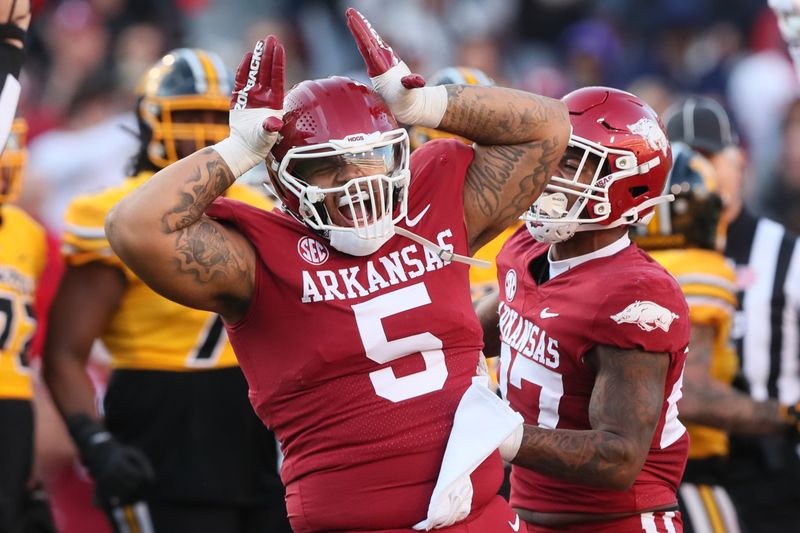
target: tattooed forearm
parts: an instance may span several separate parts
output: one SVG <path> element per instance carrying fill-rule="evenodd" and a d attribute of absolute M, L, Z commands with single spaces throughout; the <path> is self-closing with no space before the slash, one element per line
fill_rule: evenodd
<path fill-rule="evenodd" d="M 195 283 L 202 284 L 212 281 L 236 278 L 246 279 L 249 271 L 247 265 L 245 251 L 228 239 L 220 230 L 218 226 L 206 219 L 197 222 L 176 232 L 175 261 L 178 272 L 184 274 L 191 274 L 194 278 Z"/>
<path fill-rule="evenodd" d="M 625 489 L 633 483 L 646 458 L 661 411 L 669 357 L 665 354 L 656 354 L 597 346 L 583 358 L 587 365 L 595 370 L 596 376 L 588 410 L 590 429 L 581 431 L 573 430 L 550 430 L 526 426 L 522 446 L 514 463 L 566 480 L 619 489 Z"/>
<path fill-rule="evenodd" d="M 526 425 L 520 450 L 513 463 L 562 480 L 610 488 L 624 488 L 635 474 L 631 475 L 631 464 L 636 456 L 635 446 L 632 442 L 618 435 L 601 431 L 553 430 Z"/>
<path fill-rule="evenodd" d="M 520 91 L 505 88 L 449 85 L 447 89 L 448 95 L 448 108 L 438 128 L 462 136 L 484 145 L 520 144 L 541 138 L 545 129 L 553 123 L 564 119 L 566 114 L 560 101 Z"/>
<path fill-rule="evenodd" d="M 221 160 L 213 149 L 207 148 L 199 153 L 204 159 L 192 169 L 192 176 L 186 180 L 185 188 L 180 194 L 178 202 L 162 218 L 162 231 L 167 234 L 186 227 L 198 220 L 212 201 L 218 197 L 236 180 L 227 165 Z"/>

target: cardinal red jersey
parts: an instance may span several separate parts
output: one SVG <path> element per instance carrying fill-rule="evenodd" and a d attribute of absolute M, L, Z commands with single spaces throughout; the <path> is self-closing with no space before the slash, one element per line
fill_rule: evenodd
<path fill-rule="evenodd" d="M 676 491 L 686 463 L 688 448 L 688 434 L 678 419 L 677 402 L 681 395 L 682 374 L 689 337 L 688 308 L 677 282 L 662 267 L 633 244 L 611 256 L 587 261 L 541 284 L 533 278 L 550 269 L 547 259 L 548 245 L 537 243 L 523 226 L 508 241 L 498 256 L 498 276 L 501 290 L 499 307 L 501 339 L 501 389 L 513 408 L 521 413 L 527 423 L 550 429 L 590 430 L 588 408 L 594 384 L 594 372 L 582 362 L 584 355 L 595 346 L 600 345 L 670 354 L 661 413 L 646 462 L 632 487 L 624 492 L 566 482 L 517 466 L 513 466 L 511 480 L 511 505 L 515 507 L 541 512 L 617 513 L 650 509 L 662 505 L 676 503 Z"/>
<path fill-rule="evenodd" d="M 259 416 L 279 439 L 285 456 L 281 476 L 287 488 L 287 506 L 292 527 L 296 532 L 407 528 L 425 518 L 458 402 L 475 374 L 483 336 L 470 301 L 468 265 L 444 261 L 417 243 L 396 235 L 369 257 L 344 255 L 295 219 L 282 211 L 264 212 L 233 201 L 219 200 L 207 211 L 210 216 L 233 223 L 254 245 L 258 256 L 253 302 L 243 320 L 228 326 L 228 334 L 250 387 L 251 401 Z M 401 226 L 460 254 L 468 254 L 462 195 L 465 173 L 472 159 L 472 149 L 458 141 L 433 141 L 412 154 L 408 217 Z M 475 492 L 472 509 L 485 505 L 498 490 L 502 475 L 500 457 L 494 453 L 472 476 Z"/>

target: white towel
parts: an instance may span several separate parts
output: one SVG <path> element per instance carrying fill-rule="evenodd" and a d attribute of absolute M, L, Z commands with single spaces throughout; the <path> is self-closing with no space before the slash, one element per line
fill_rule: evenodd
<path fill-rule="evenodd" d="M 472 383 L 462 397 L 455 413 L 453 426 L 447 444 L 437 482 L 434 488 L 428 510 L 427 518 L 414 526 L 415 530 L 429 530 L 448 526 L 467 517 L 470 513 L 473 493 L 470 475 L 519 425 L 523 423 L 523 418 L 488 388 L 488 377 L 484 376 L 472 377 Z"/>

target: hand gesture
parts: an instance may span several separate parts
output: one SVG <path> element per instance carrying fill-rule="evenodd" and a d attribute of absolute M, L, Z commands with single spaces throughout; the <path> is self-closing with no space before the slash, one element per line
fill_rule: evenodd
<path fill-rule="evenodd" d="M 0 0 L 0 37 L 10 44 L 21 48 L 31 19 L 31 11 L 30 0 Z"/>
<path fill-rule="evenodd" d="M 66 419 L 67 427 L 78 449 L 81 459 L 91 474 L 95 482 L 95 494 L 97 502 L 104 506 L 113 506 L 135 502 L 143 498 L 147 490 L 155 479 L 155 474 L 150 462 L 144 454 L 136 448 L 121 443 L 112 436 L 101 423 L 84 414 L 77 414 Z"/>
<path fill-rule="evenodd" d="M 149 460 L 139 449 L 122 444 L 113 438 L 94 445 L 90 448 L 82 451 L 85 463 L 95 482 L 95 497 L 98 503 L 104 506 L 112 506 L 129 504 L 145 498 L 148 490 L 155 480 L 155 473 Z"/>
<path fill-rule="evenodd" d="M 230 137 L 214 146 L 237 177 L 265 159 L 277 139 L 277 133 L 281 128 L 282 124 L 285 77 L 285 52 L 283 47 L 274 36 L 270 36 L 257 42 L 252 52 L 247 52 L 237 70 L 230 106 Z"/>
<path fill-rule="evenodd" d="M 407 66 L 378 34 L 362 14 L 350 7 L 346 12 L 348 27 L 355 40 L 360 53 L 365 63 L 375 91 L 382 97 L 398 120 L 406 124 L 436 127 L 444 114 L 447 103 L 447 96 L 444 87 L 424 88 L 425 82 L 424 78 L 418 74 L 412 74 Z"/>

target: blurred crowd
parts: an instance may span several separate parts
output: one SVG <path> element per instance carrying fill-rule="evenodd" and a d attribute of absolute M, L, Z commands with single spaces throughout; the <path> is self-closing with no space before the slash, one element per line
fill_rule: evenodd
<path fill-rule="evenodd" d="M 76 194 L 120 181 L 127 172 L 121 154 L 136 151 L 135 122 L 131 113 L 140 76 L 164 53 L 178 46 L 197 46 L 219 52 L 231 68 L 257 38 L 273 32 L 287 47 L 289 85 L 307 78 L 341 74 L 365 80 L 359 57 L 342 21 L 346 3 L 360 9 L 415 70 L 427 76 L 446 65 L 476 66 L 502 84 L 556 97 L 580 86 L 602 84 L 625 88 L 639 95 L 660 112 L 684 92 L 710 94 L 731 108 L 748 150 L 751 173 L 747 201 L 757 211 L 771 215 L 795 230 L 800 230 L 800 164 L 800 104 L 797 100 L 797 80 L 773 15 L 763 0 L 658 0 L 643 3 L 632 0 L 366 0 L 333 1 L 306 0 L 35 0 L 21 112 L 30 122 L 31 156 L 22 203 L 57 233 L 65 204 Z"/>

